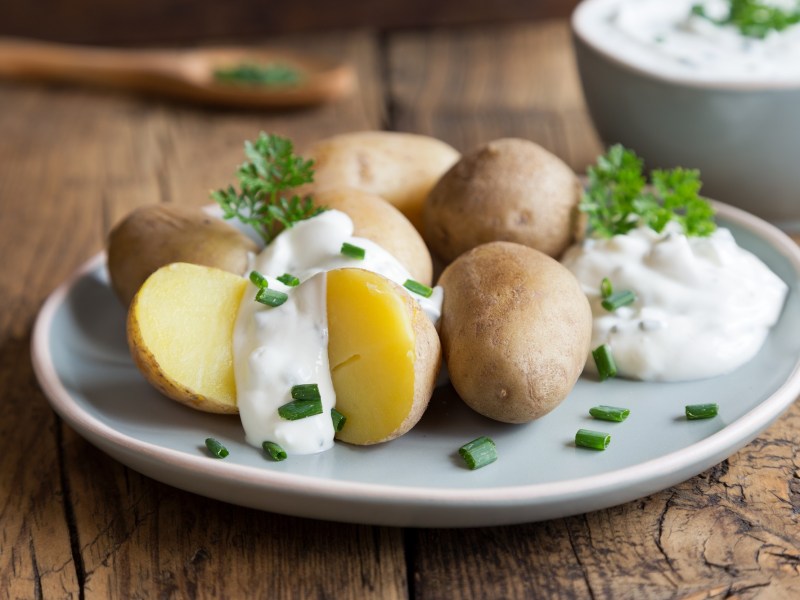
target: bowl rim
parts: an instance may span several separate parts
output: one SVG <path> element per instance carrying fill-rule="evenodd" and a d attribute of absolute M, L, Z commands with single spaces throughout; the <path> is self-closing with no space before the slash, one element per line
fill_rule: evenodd
<path fill-rule="evenodd" d="M 593 36 L 586 31 L 587 13 L 597 9 L 596 5 L 622 2 L 624 0 L 581 0 L 573 11 L 570 20 L 570 24 L 574 40 L 578 40 L 608 61 L 624 69 L 645 77 L 691 88 L 747 92 L 780 91 L 800 91 L 800 77 L 788 80 L 776 80 L 746 81 L 729 79 L 705 80 L 669 73 L 663 73 L 634 64 L 596 41 L 598 36 Z"/>

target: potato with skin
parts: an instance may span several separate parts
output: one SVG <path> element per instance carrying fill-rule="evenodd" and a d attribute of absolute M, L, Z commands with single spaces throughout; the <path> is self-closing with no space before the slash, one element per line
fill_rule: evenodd
<path fill-rule="evenodd" d="M 150 275 L 162 266 L 176 262 L 185 262 L 219 268 L 239 275 L 243 275 L 248 265 L 248 254 L 260 251 L 258 245 L 244 234 L 230 225 L 198 208 L 183 206 L 158 204 L 143 206 L 132 212 L 110 231 L 108 245 L 108 268 L 112 287 L 123 304 L 128 306 L 139 288 Z"/>
<path fill-rule="evenodd" d="M 343 269 L 327 272 L 327 301 L 329 338 L 328 353 L 334 388 L 337 396 L 336 407 L 347 419 L 345 426 L 336 438 L 352 444 L 365 445 L 388 441 L 407 432 L 419 421 L 432 395 L 441 363 L 441 345 L 435 327 L 416 302 L 397 284 L 375 273 L 359 269 Z"/>
<path fill-rule="evenodd" d="M 476 411 L 495 420 L 511 423 L 525 423 L 545 415 L 567 397 L 582 371 L 590 348 L 592 327 L 592 315 L 588 300 L 574 276 L 557 261 L 534 249 L 510 242 L 495 242 L 479 246 L 463 254 L 444 270 L 438 283 L 445 290 L 440 328 L 444 357 L 452 384 L 461 398 Z"/>
<path fill-rule="evenodd" d="M 316 142 L 303 153 L 304 157 L 314 160 L 314 182 L 310 188 L 312 193 L 329 188 L 355 188 L 381 197 L 399 209 L 420 232 L 422 225 L 422 207 L 428 194 L 438 180 L 459 158 L 459 152 L 441 140 L 418 134 L 384 131 L 362 131 L 337 135 Z"/>
<path fill-rule="evenodd" d="M 326 273 L 326 297 L 328 328 L 328 354 L 338 410 L 347 417 L 346 426 L 336 435 L 340 440 L 359 445 L 374 444 L 396 438 L 418 423 L 432 394 L 441 363 L 441 345 L 434 326 L 418 305 L 402 287 L 377 274 L 359 269 L 340 269 Z M 161 268 L 148 278 L 133 300 L 128 317 L 128 342 L 135 363 L 147 380 L 169 398 L 198 410 L 219 413 L 238 413 L 233 363 L 233 334 L 239 306 L 248 287 L 248 279 L 217 269 L 184 263 L 175 263 Z M 286 340 L 275 340 L 275 344 L 284 344 Z"/>
<path fill-rule="evenodd" d="M 332 188 L 315 193 L 314 200 L 317 205 L 344 212 L 352 219 L 354 226 L 354 235 L 368 239 L 378 244 L 396 258 L 410 273 L 413 278 L 421 283 L 430 286 L 432 282 L 433 270 L 431 255 L 420 234 L 403 215 L 393 206 L 374 194 L 354 189 Z"/>
<path fill-rule="evenodd" d="M 580 228 L 580 215 L 578 209 L 582 188 L 574 172 L 560 159 L 531 141 L 506 137 L 494 141 L 464 157 L 442 176 L 427 198 L 423 213 L 423 235 L 431 250 L 447 264 L 462 253 L 481 244 L 496 241 L 511 241 L 532 247 L 556 258 L 575 240 Z"/>
<path fill-rule="evenodd" d="M 134 298 L 128 313 L 127 327 L 128 343 L 134 362 L 147 380 L 169 398 L 201 411 L 216 413 L 237 413 L 232 344 L 233 329 L 241 300 L 247 285 L 247 279 L 223 270 L 185 263 L 175 263 L 163 267 L 148 277 Z"/>

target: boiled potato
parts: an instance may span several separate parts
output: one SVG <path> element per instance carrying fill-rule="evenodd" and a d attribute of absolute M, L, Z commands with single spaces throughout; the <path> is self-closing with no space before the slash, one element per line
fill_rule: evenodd
<path fill-rule="evenodd" d="M 581 195 L 581 185 L 573 171 L 558 158 L 531 141 L 510 138 L 494 141 L 464 157 L 442 176 L 427 198 L 423 214 L 423 235 L 431 250 L 447 264 L 472 247 L 492 241 L 511 241 L 532 247 L 556 258 L 575 240 L 580 218 L 577 208 Z"/>
<path fill-rule="evenodd" d="M 307 158 L 313 159 L 315 172 L 313 190 L 349 187 L 376 194 L 395 206 L 420 230 L 422 225 L 422 209 L 426 196 L 442 174 L 450 168 L 459 158 L 459 153 L 446 143 L 431 137 L 416 134 L 384 131 L 364 131 L 338 135 L 318 141 L 302 154 Z"/>
<path fill-rule="evenodd" d="M 495 242 L 479 246 L 460 256 L 444 270 L 438 283 L 445 290 L 440 327 L 444 357 L 452 383 L 461 398 L 476 411 L 495 420 L 511 423 L 523 423 L 539 418 L 553 409 L 568 395 L 582 371 L 591 342 L 592 316 L 588 300 L 574 276 L 557 261 L 534 249 L 511 242 Z"/>
<path fill-rule="evenodd" d="M 354 236 L 366 238 L 378 244 L 395 257 L 410 273 L 413 279 L 431 286 L 433 273 L 431 256 L 420 234 L 398 210 L 378 196 L 370 193 L 354 189 L 332 189 L 319 191 L 313 198 L 317 205 L 345 212 L 354 222 Z"/>
<path fill-rule="evenodd" d="M 162 266 L 176 262 L 186 262 L 214 267 L 242 275 L 248 267 L 248 253 L 258 252 L 258 245 L 242 233 L 221 220 L 209 215 L 199 208 L 159 204 L 141 207 L 131 213 L 111 231 L 108 244 L 108 269 L 112 287 L 123 304 L 127 306 L 148 276 Z"/>
<path fill-rule="evenodd" d="M 329 345 L 328 353 L 338 410 L 347 417 L 346 426 L 336 437 L 352 444 L 372 444 L 392 439 L 406 432 L 419 420 L 431 397 L 441 361 L 441 346 L 434 326 L 403 288 L 379 275 L 359 269 L 341 269 L 325 274 Z M 198 410 L 221 413 L 238 413 L 233 365 L 233 331 L 238 309 L 249 280 L 221 270 L 184 263 L 164 266 L 148 278 L 134 298 L 128 316 L 128 340 L 135 363 L 148 381 L 168 397 Z"/>
<path fill-rule="evenodd" d="M 400 286 L 377 274 L 359 269 L 342 269 L 327 273 L 327 300 L 329 339 L 328 354 L 336 397 L 336 407 L 348 420 L 337 438 L 343 441 L 363 445 L 391 440 L 405 433 L 419 421 L 432 395 L 440 365 L 441 350 L 439 338 L 434 326 L 418 305 Z"/>
<path fill-rule="evenodd" d="M 227 271 L 185 263 L 174 263 L 161 268 L 148 278 L 135 296 L 129 310 L 127 325 L 128 342 L 135 364 L 150 383 L 168 397 L 199 410 L 216 413 L 237 413 L 236 389 L 233 371 L 232 337 L 235 320 L 248 280 Z"/>

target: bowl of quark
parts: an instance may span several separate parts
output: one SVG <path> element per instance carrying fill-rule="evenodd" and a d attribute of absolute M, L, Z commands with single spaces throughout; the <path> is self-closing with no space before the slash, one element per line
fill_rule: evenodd
<path fill-rule="evenodd" d="M 604 144 L 622 143 L 643 158 L 647 168 L 691 167 L 699 169 L 704 183 L 703 194 L 744 209 L 791 231 L 800 231 L 800 23 L 765 32 L 758 20 L 777 15 L 800 20 L 800 0 L 762 0 L 765 11 L 740 18 L 730 10 L 744 3 L 728 0 L 584 0 L 572 14 L 572 29 L 577 62 L 584 94 L 594 124 Z M 737 23 L 743 23 L 748 33 L 743 32 Z"/>

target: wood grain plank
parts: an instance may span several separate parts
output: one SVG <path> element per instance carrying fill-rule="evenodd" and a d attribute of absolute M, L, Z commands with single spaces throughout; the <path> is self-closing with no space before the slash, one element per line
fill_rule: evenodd
<path fill-rule="evenodd" d="M 290 135 L 299 145 L 345 130 L 379 127 L 383 115 L 375 37 L 364 32 L 278 41 L 274 42 L 338 56 L 356 63 L 362 81 L 359 93 L 343 102 L 306 111 L 267 113 L 208 110 L 123 95 L 62 86 L 0 86 L 0 143 L 0 248 L 6 261 L 0 277 L 5 306 L 0 315 L 0 435 L 13 451 L 0 453 L 0 598 L 283 597 L 402 598 L 407 591 L 402 531 L 317 522 L 244 509 L 182 492 L 137 474 L 100 453 L 53 415 L 34 379 L 29 359 L 30 326 L 40 303 L 56 284 L 102 247 L 109 227 L 135 206 L 156 202 L 207 205 L 209 189 L 226 185 L 242 158 L 242 143 L 264 129 Z"/>
<path fill-rule="evenodd" d="M 429 32 L 411 32 L 392 35 L 389 47 L 392 128 L 427 134 L 445 140 L 464 153 L 498 137 L 520 137 L 535 141 L 561 158 L 574 169 L 582 172 L 588 164 L 593 163 L 602 148 L 585 108 L 570 43 L 568 26 L 562 21 L 548 21 L 538 24 L 436 30 Z"/>

